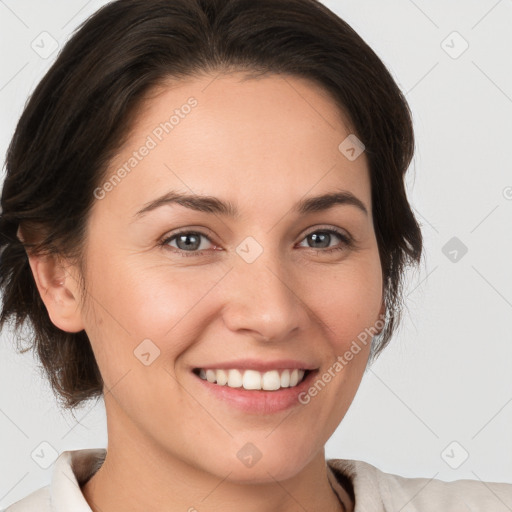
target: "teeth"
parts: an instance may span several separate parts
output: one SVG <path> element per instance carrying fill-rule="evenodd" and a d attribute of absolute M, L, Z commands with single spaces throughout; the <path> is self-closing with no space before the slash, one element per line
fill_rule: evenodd
<path fill-rule="evenodd" d="M 228 375 L 226 371 L 222 370 L 217 370 L 216 373 L 216 380 L 217 384 L 222 385 L 226 385 L 228 382 Z"/>
<path fill-rule="evenodd" d="M 243 378 L 243 385 L 244 389 L 251 390 L 257 390 L 261 389 L 261 382 L 262 380 L 260 372 L 252 370 L 245 370 Z"/>
<path fill-rule="evenodd" d="M 281 375 L 281 387 L 289 387 L 290 385 L 290 371 L 285 369 Z"/>
<path fill-rule="evenodd" d="M 280 377 L 278 371 L 274 370 L 275 371 L 270 371 L 263 374 L 262 381 L 262 385 L 261 387 L 265 390 L 276 390 L 280 388 L 281 384 Z"/>
<path fill-rule="evenodd" d="M 242 370 L 234 369 L 224 370 L 220 369 L 216 370 L 210 369 L 206 370 L 200 369 L 199 374 L 200 378 L 209 382 L 234 388 L 243 388 L 247 390 L 261 390 L 270 391 L 277 390 L 281 388 L 293 387 L 302 381 L 305 371 L 296 369 L 279 371 L 275 370 L 264 372 L 260 372 L 253 370 Z"/>
<path fill-rule="evenodd" d="M 232 369 L 228 371 L 228 379 L 227 386 L 235 388 L 242 387 L 242 376 L 241 372 L 235 369 Z"/>

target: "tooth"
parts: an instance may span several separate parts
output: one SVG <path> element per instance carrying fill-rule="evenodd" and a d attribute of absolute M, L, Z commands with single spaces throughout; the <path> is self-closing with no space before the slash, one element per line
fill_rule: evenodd
<path fill-rule="evenodd" d="M 292 370 L 287 369 L 282 371 L 281 374 L 276 370 L 268 371 L 263 373 L 253 370 L 249 370 L 241 371 L 237 369 L 224 370 L 220 369 L 216 370 L 212 369 L 199 369 L 199 375 L 201 379 L 220 385 L 227 385 L 233 388 L 238 388 L 242 387 L 249 390 L 258 390 L 262 389 L 268 391 L 295 386 L 303 380 L 305 374 L 305 370 L 294 369 Z"/>
<path fill-rule="evenodd" d="M 278 371 L 277 370 L 273 370 L 264 373 L 262 379 L 262 389 L 267 390 L 276 390 L 280 388 L 281 383 Z"/>
<path fill-rule="evenodd" d="M 289 370 L 285 370 L 282 372 L 281 379 L 281 387 L 289 387 L 290 385 L 290 372 Z"/>
<path fill-rule="evenodd" d="M 216 374 L 217 380 L 217 384 L 222 385 L 226 385 L 228 381 L 228 377 L 227 372 L 221 369 L 219 370 L 217 370 Z"/>
<path fill-rule="evenodd" d="M 237 387 L 242 387 L 242 376 L 239 370 L 234 369 L 230 369 L 228 373 L 228 386 L 230 387 L 239 388 Z"/>
<path fill-rule="evenodd" d="M 261 390 L 261 381 L 262 381 L 260 372 L 252 370 L 245 370 L 243 377 L 243 388 L 250 390 L 256 389 L 254 390 Z"/>

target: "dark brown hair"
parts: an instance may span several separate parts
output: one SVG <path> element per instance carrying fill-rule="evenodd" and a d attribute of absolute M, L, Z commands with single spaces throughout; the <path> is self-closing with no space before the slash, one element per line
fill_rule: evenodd
<path fill-rule="evenodd" d="M 35 349 L 54 392 L 66 408 L 73 408 L 89 398 L 102 396 L 103 382 L 85 331 L 71 333 L 60 330 L 52 322 L 37 290 L 26 251 L 66 256 L 85 271 L 84 252 L 88 215 L 95 200 L 93 191 L 104 181 L 107 167 L 128 132 L 146 93 L 165 81 L 227 71 L 244 71 L 255 74 L 279 73 L 309 78 L 329 92 L 341 111 L 347 115 L 353 132 L 365 145 L 370 170 L 373 216 L 383 275 L 387 314 L 385 327 L 374 340 L 369 360 L 374 360 L 387 344 L 400 320 L 404 271 L 409 264 L 421 262 L 422 234 L 406 197 L 404 177 L 414 153 L 414 137 L 410 111 L 406 100 L 382 61 L 351 27 L 317 0 L 119 0 L 102 7 L 79 27 L 32 94 L 19 121 L 7 153 L 6 176 L 1 197 L 0 238 L 0 290 L 3 294 L 0 327 L 13 318 L 16 334 L 27 320 L 32 334 L 31 345 L 23 350 Z M 24 244 L 16 236 L 20 225 Z M 80 287 L 85 291 L 83 275 Z"/>

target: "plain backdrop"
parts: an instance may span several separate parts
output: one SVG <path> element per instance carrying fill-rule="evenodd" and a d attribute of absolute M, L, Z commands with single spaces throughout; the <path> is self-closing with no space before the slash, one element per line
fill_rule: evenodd
<path fill-rule="evenodd" d="M 416 154 L 407 179 L 410 200 L 422 228 L 425 241 L 425 263 L 418 272 L 410 273 L 406 292 L 407 307 L 401 328 L 387 349 L 365 375 L 350 411 L 326 446 L 326 457 L 361 459 L 394 474 L 451 480 L 465 478 L 512 483 L 512 182 L 511 148 L 512 126 L 512 2 L 505 0 L 389 0 L 325 0 L 325 4 L 348 22 L 382 59 L 405 94 L 412 110 L 417 141 Z M 15 353 L 10 332 L 5 330 L 0 341 L 0 509 L 49 482 L 53 465 L 42 469 L 31 456 L 41 445 L 58 453 L 70 449 L 107 446 L 104 402 L 89 404 L 72 415 L 59 410 L 46 382 L 42 380 L 32 355 Z M 58 53 L 44 55 L 36 43 L 45 37 L 47 51 L 58 44 L 60 50 L 76 26 L 106 2 L 99 0 L 1 0 L 0 7 L 0 154 L 2 159 L 26 100 Z"/>

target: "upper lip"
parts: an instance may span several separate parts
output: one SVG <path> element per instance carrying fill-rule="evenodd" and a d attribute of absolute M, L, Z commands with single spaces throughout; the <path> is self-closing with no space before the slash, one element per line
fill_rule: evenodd
<path fill-rule="evenodd" d="M 287 359 L 268 361 L 253 359 L 239 359 L 227 362 L 210 363 L 204 366 L 200 365 L 193 367 L 196 369 L 212 370 L 219 369 L 242 369 L 253 370 L 262 372 L 281 369 L 292 369 L 315 370 L 317 367 L 303 361 Z"/>

